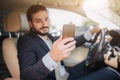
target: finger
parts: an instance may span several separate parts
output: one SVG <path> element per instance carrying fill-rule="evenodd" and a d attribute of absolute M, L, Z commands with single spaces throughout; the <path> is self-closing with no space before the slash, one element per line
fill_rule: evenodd
<path fill-rule="evenodd" d="M 107 60 L 112 53 L 109 51 L 108 51 L 106 55 L 106 58 Z"/>
<path fill-rule="evenodd" d="M 115 47 L 114 49 L 113 47 L 115 54 L 115 55 L 119 55 L 120 53 L 120 48 L 119 47 Z"/>
<path fill-rule="evenodd" d="M 116 55 L 120 53 L 115 49 L 113 49 L 114 55 Z"/>
<path fill-rule="evenodd" d="M 69 42 L 66 44 L 65 44 L 64 48 L 65 46 L 65 50 L 66 49 L 76 44 L 76 43 L 75 39 L 74 41 Z"/>
<path fill-rule="evenodd" d="M 74 40 L 74 38 L 72 37 L 68 37 L 70 38 L 65 38 L 59 43 L 61 44 L 65 44 Z"/>
<path fill-rule="evenodd" d="M 113 64 L 113 60 L 115 62 L 117 62 L 117 57 L 113 57 L 115 58 L 111 58 L 110 60 L 106 59 L 107 62 L 112 62 Z"/>
<path fill-rule="evenodd" d="M 64 51 L 64 54 L 68 53 L 74 50 L 76 46 L 74 45 L 70 47 Z"/>
<path fill-rule="evenodd" d="M 102 26 L 102 27 L 100 28 L 104 30 L 108 28 L 104 26 Z"/>

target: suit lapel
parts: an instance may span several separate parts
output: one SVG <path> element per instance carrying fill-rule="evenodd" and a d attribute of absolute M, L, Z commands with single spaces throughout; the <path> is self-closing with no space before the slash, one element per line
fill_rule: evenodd
<path fill-rule="evenodd" d="M 36 39 L 37 41 L 40 45 L 40 47 L 41 45 L 43 49 L 48 52 L 49 50 L 48 46 L 47 45 L 40 37 L 36 35 Z"/>
<path fill-rule="evenodd" d="M 42 39 L 35 33 L 31 31 L 30 34 L 30 36 L 31 34 L 33 38 L 34 36 L 34 38 L 38 43 L 41 47 L 42 45 L 42 47 L 47 53 L 49 50 L 49 49 L 47 45 L 43 40 L 44 39 Z M 51 36 L 53 35 L 48 34 L 47 35 L 51 40 L 53 43 L 55 41 L 53 37 Z"/>
<path fill-rule="evenodd" d="M 49 50 L 49 49 L 45 42 L 35 33 L 31 31 L 29 34 L 33 37 L 33 40 L 34 38 L 36 42 L 41 46 L 42 46 L 42 47 L 47 53 Z"/>

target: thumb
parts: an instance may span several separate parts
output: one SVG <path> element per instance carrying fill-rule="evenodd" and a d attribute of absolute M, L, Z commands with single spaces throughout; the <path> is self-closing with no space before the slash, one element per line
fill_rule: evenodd
<path fill-rule="evenodd" d="M 62 36 L 61 36 L 54 42 L 58 43 L 62 40 Z"/>

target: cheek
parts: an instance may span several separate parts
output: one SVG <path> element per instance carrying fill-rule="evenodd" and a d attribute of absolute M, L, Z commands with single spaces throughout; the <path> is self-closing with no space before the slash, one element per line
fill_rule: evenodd
<path fill-rule="evenodd" d="M 34 28 L 38 29 L 42 27 L 42 25 L 40 24 L 34 24 L 34 26 L 33 24 Z"/>

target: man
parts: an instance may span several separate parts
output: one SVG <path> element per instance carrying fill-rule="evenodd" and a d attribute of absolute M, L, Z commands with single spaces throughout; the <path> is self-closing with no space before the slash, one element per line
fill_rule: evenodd
<path fill-rule="evenodd" d="M 78 37 L 75 38 L 75 39 L 71 37 L 63 39 L 62 40 L 62 36 L 57 40 L 54 43 L 54 38 L 48 33 L 49 29 L 48 13 L 46 8 L 44 6 L 40 5 L 32 5 L 27 11 L 27 17 L 30 29 L 30 32 L 27 34 L 19 38 L 18 41 L 17 45 L 18 51 L 18 55 L 20 66 L 20 74 L 21 80 L 56 80 L 55 75 L 56 77 L 55 70 L 58 66 L 58 63 L 62 61 L 62 60 L 66 58 L 70 55 L 71 51 L 75 49 L 75 47 L 79 46 L 83 44 L 91 38 L 92 34 L 96 33 L 100 31 L 100 29 L 99 27 L 95 27 L 95 28 L 88 31 L 82 35 Z M 68 80 L 74 80 L 78 78 L 78 76 L 73 79 L 72 74 L 73 73 L 75 69 L 77 72 L 77 68 L 73 68 L 71 72 L 70 70 L 70 77 L 68 77 Z M 63 72 L 65 72 L 66 74 L 66 72 L 63 66 Z"/>

